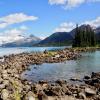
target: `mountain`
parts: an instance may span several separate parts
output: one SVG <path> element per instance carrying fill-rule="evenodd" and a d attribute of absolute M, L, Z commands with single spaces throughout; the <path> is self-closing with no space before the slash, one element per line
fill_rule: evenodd
<path fill-rule="evenodd" d="M 33 35 L 28 36 L 30 37 L 24 37 L 21 39 L 13 42 L 2 44 L 3 47 L 29 47 L 34 46 L 32 45 L 38 43 L 42 40 L 41 39 Z"/>
<path fill-rule="evenodd" d="M 75 27 L 72 31 L 68 32 L 58 32 L 54 33 L 45 39 L 41 41 L 36 45 L 41 46 L 53 46 L 51 45 L 55 46 L 54 45 L 60 46 L 58 45 L 68 45 L 72 44 L 73 39 L 75 35 L 76 28 Z M 85 29 L 91 30 L 91 26 L 89 25 L 81 25 L 79 28 L 82 30 L 87 30 Z"/>
<path fill-rule="evenodd" d="M 64 45 L 68 45 L 72 44 L 73 39 L 74 39 L 76 29 L 75 27 L 72 31 L 68 32 L 58 32 L 54 33 L 45 39 L 41 41 L 37 44 L 35 45 L 40 46 L 57 46 Z M 97 40 L 100 44 L 100 27 L 99 27 L 95 29 L 89 25 L 84 24 L 80 26 L 79 25 L 79 29 L 85 31 L 86 30 L 90 31 L 94 30 L 94 31 L 96 35 Z"/>
<path fill-rule="evenodd" d="M 20 40 L 9 43 L 4 44 L 1 46 L 8 47 L 14 47 L 18 46 L 16 47 L 21 46 L 60 46 L 67 45 L 71 45 L 74 37 L 75 35 L 76 28 L 75 27 L 72 31 L 68 32 L 58 32 L 54 33 L 48 37 L 43 40 L 42 40 L 39 38 L 32 35 L 31 35 L 28 37 L 23 37 L 23 39 L 20 39 Z M 94 30 L 96 34 L 97 41 L 100 43 L 100 27 L 99 27 L 95 29 Z M 82 30 L 86 30 L 87 28 L 89 30 L 94 29 L 89 25 L 85 25 L 85 24 L 78 27 Z"/>
<path fill-rule="evenodd" d="M 71 43 L 73 39 L 73 37 L 67 32 L 58 32 L 54 33 L 45 39 L 41 41 L 36 45 L 40 46 L 53 46 L 66 45 Z"/>
<path fill-rule="evenodd" d="M 86 30 L 90 30 L 88 31 L 92 30 L 92 27 L 90 25 L 86 25 L 84 24 L 80 26 L 79 25 L 79 29 L 85 31 Z M 74 39 L 76 28 L 73 29 L 73 30 L 68 33 L 71 34 Z"/>
<path fill-rule="evenodd" d="M 94 30 L 96 34 L 100 34 L 100 27 L 99 27 Z"/>
<path fill-rule="evenodd" d="M 54 33 L 45 39 L 41 41 L 37 44 L 35 45 L 38 46 L 57 46 L 64 45 L 68 45 L 72 44 L 73 39 L 74 39 L 76 29 L 75 27 L 72 31 L 68 32 L 58 32 Z M 94 31 L 96 35 L 97 40 L 100 44 L 100 27 L 99 27 L 95 29 L 89 25 L 84 24 L 80 26 L 79 25 L 79 29 L 84 31 L 87 30 L 89 31 L 94 30 Z"/>

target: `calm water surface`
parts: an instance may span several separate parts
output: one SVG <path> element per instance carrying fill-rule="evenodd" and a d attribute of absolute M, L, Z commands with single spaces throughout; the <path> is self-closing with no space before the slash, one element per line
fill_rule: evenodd
<path fill-rule="evenodd" d="M 100 70 L 100 51 L 94 51 L 96 52 L 86 53 L 82 53 L 83 57 L 80 58 L 76 60 L 67 61 L 63 63 L 57 63 L 49 64 L 45 63 L 41 65 L 36 66 L 38 65 L 36 65 L 30 66 L 30 71 L 26 71 L 23 73 L 22 74 L 22 78 L 24 78 L 30 81 L 37 82 L 35 81 L 44 80 L 53 81 L 59 79 L 65 79 L 67 80 L 71 78 L 72 77 L 77 77 L 81 78 L 85 75 L 87 75 L 91 73 L 92 72 L 99 72 Z"/>
<path fill-rule="evenodd" d="M 24 52 L 41 52 L 45 50 L 50 50 L 63 49 L 67 47 L 70 48 L 69 47 L 71 46 L 66 46 L 66 47 L 62 46 L 64 47 L 16 47 L 8 48 L 4 48 L 0 47 L 0 56 L 12 54 L 16 54 Z"/>

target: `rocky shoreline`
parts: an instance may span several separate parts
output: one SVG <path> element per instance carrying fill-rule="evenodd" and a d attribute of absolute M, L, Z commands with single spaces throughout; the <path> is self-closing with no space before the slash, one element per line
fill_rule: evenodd
<path fill-rule="evenodd" d="M 71 48 L 69 49 L 67 48 L 63 50 L 53 51 L 45 51 L 41 53 L 23 53 L 14 55 L 14 54 L 7 56 L 2 57 L 0 63 L 0 71 L 1 69 L 0 76 L 0 100 L 40 100 L 74 100 L 78 99 L 79 100 L 83 99 L 88 100 L 100 100 L 100 73 L 92 73 L 92 75 L 90 76 L 85 76 L 83 80 L 86 83 L 82 85 L 80 85 L 70 84 L 63 80 L 58 80 L 54 82 L 56 83 L 49 83 L 46 81 L 40 81 L 37 83 L 28 82 L 27 80 L 22 80 L 21 77 L 21 73 L 26 70 L 27 70 L 30 65 L 32 65 L 37 64 L 35 65 L 46 63 L 54 63 L 63 62 L 63 61 L 76 59 L 80 57 L 81 57 L 80 52 L 95 51 L 93 50 L 100 49 L 100 48 Z"/>

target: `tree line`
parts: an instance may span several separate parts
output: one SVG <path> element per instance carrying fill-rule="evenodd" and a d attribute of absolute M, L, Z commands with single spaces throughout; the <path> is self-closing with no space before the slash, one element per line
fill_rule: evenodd
<path fill-rule="evenodd" d="M 75 47 L 92 47 L 96 46 L 96 40 L 95 33 L 92 29 L 92 28 L 85 27 L 87 28 L 83 29 L 82 29 L 78 27 L 78 23 L 76 26 L 74 39 L 73 42 L 72 46 Z"/>

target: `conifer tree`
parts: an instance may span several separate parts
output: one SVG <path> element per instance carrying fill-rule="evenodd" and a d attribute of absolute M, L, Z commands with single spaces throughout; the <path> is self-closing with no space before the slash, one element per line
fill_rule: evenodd
<path fill-rule="evenodd" d="M 78 27 L 78 23 L 76 26 L 75 35 L 73 42 L 73 45 L 71 46 L 76 47 L 85 47 L 89 46 L 89 47 L 97 45 L 96 44 L 96 39 L 95 34 L 93 30 L 87 27 L 84 29 L 84 30 Z"/>

